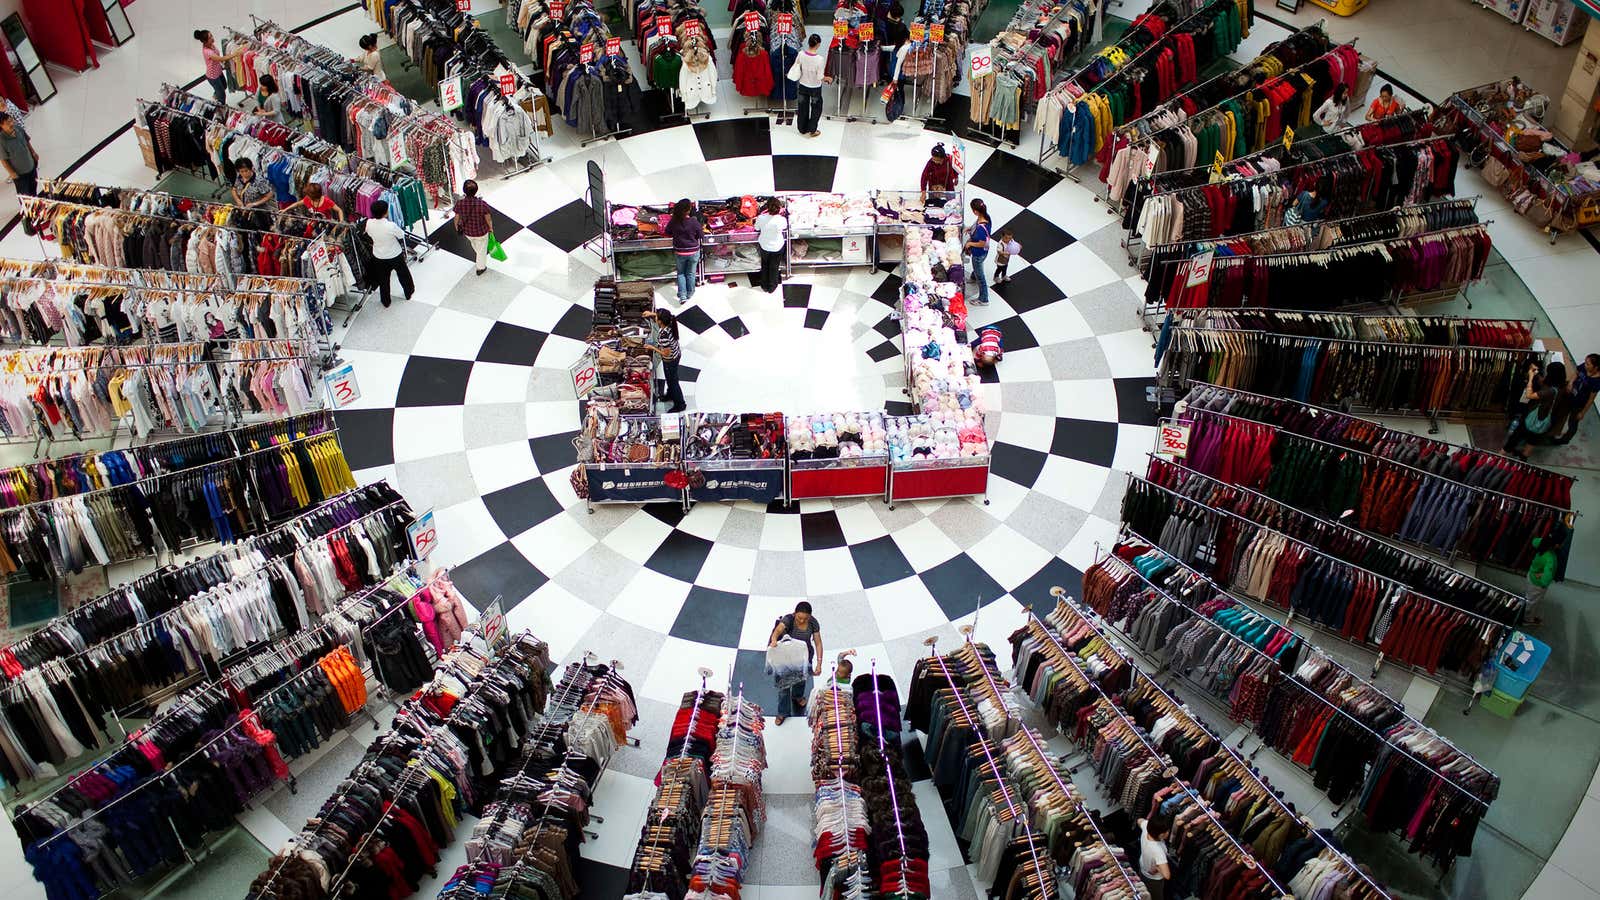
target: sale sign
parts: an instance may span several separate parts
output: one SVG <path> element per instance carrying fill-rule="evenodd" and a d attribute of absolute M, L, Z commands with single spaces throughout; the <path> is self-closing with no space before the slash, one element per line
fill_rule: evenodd
<path fill-rule="evenodd" d="M 556 19 L 560 19 L 564 16 L 565 6 L 565 0 L 550 0 L 548 7 L 551 16 Z"/>
<path fill-rule="evenodd" d="M 870 20 L 863 22 L 858 29 L 858 36 L 861 41 L 870 41 L 874 40 L 875 32 L 875 23 Z"/>
<path fill-rule="evenodd" d="M 744 28 L 748 31 L 755 31 L 760 29 L 761 25 L 761 18 L 760 14 L 754 11 L 747 11 L 743 16 L 743 22 Z"/>
<path fill-rule="evenodd" d="M 909 27 L 909 39 L 913 42 L 920 42 L 924 40 L 927 34 L 926 25 L 920 22 L 912 22 Z"/>
<path fill-rule="evenodd" d="M 1198 287 L 1209 282 L 1214 260 L 1214 250 L 1208 250 L 1192 258 L 1190 270 L 1186 283 L 1186 287 Z"/>
<path fill-rule="evenodd" d="M 1160 421 L 1158 430 L 1156 454 L 1179 459 L 1186 458 L 1189 444 L 1191 425 L 1170 419 Z"/>
<path fill-rule="evenodd" d="M 509 97 L 516 93 L 517 88 L 515 74 L 508 72 L 499 75 L 499 86 L 502 94 Z"/>
<path fill-rule="evenodd" d="M 594 43 L 587 42 L 580 46 L 580 64 L 588 64 L 592 62 L 594 58 Z"/>
<path fill-rule="evenodd" d="M 427 559 L 439 542 L 433 509 L 429 509 L 413 521 L 407 528 L 407 534 L 412 550 L 412 558 L 419 561 Z"/>
<path fill-rule="evenodd" d="M 462 94 L 460 77 L 445 78 L 439 82 L 440 96 L 440 106 L 443 111 L 448 112 L 462 107 L 464 103 Z"/>
<path fill-rule="evenodd" d="M 848 24 L 842 20 L 835 20 L 833 23 L 833 36 L 840 39 L 844 38 L 848 32 Z"/>
<path fill-rule="evenodd" d="M 621 41 L 621 37 L 607 37 L 605 50 L 607 57 L 622 56 Z"/>
<path fill-rule="evenodd" d="M 591 349 L 576 363 L 570 369 L 571 376 L 576 398 L 582 400 L 599 385 L 596 353 Z"/>
<path fill-rule="evenodd" d="M 972 49 L 970 66 L 972 78 L 976 79 L 990 73 L 993 69 L 993 58 L 989 46 L 985 45 L 974 45 Z"/>
<path fill-rule="evenodd" d="M 666 35 L 671 35 L 673 32 L 673 27 L 671 17 L 666 15 L 658 15 L 656 18 L 656 29 L 659 34 Z"/>
<path fill-rule="evenodd" d="M 788 35 L 793 33 L 793 15 L 789 13 L 780 13 L 775 15 L 774 22 L 774 30 L 779 35 Z"/>
<path fill-rule="evenodd" d="M 461 12 L 466 12 L 470 11 L 471 4 L 471 0 L 456 0 L 456 9 Z"/>
<path fill-rule="evenodd" d="M 360 398 L 361 394 L 352 363 L 344 363 L 323 375 L 324 384 L 335 407 L 340 408 L 346 407 Z"/>
<path fill-rule="evenodd" d="M 945 36 L 945 25 L 941 23 L 936 23 L 929 27 L 929 37 L 935 43 L 943 43 Z"/>

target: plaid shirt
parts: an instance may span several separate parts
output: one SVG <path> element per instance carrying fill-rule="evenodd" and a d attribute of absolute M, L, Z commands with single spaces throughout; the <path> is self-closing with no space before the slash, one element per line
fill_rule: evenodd
<path fill-rule="evenodd" d="M 489 218 L 490 208 L 481 198 L 474 196 L 463 198 L 455 204 L 453 211 L 462 234 L 471 237 L 479 237 L 490 233 Z"/>

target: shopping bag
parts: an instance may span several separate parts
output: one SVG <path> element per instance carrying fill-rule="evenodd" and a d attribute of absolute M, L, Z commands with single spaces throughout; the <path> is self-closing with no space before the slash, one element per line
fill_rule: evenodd
<path fill-rule="evenodd" d="M 489 257 L 502 262 L 507 260 L 507 254 L 492 232 L 487 235 L 487 254 Z"/>

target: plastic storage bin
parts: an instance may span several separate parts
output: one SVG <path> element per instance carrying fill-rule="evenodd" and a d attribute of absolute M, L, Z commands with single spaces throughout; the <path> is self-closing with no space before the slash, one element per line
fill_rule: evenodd
<path fill-rule="evenodd" d="M 1493 690 L 1480 701 L 1481 706 L 1492 714 L 1508 719 L 1513 718 L 1524 700 L 1508 696 L 1497 690 Z"/>
<path fill-rule="evenodd" d="M 1546 662 L 1551 652 L 1549 645 L 1519 631 L 1514 633 L 1502 649 L 1497 659 L 1499 667 L 1494 686 L 1495 692 L 1520 702 Z M 1518 659 L 1514 670 L 1509 666 L 1513 658 Z"/>

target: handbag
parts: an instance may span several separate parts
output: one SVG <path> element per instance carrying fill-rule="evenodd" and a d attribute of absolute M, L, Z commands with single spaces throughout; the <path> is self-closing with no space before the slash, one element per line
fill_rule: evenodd
<path fill-rule="evenodd" d="M 600 372 L 613 374 L 621 372 L 627 359 L 626 355 L 620 350 L 609 347 L 601 346 L 597 354 L 597 367 Z"/>
<path fill-rule="evenodd" d="M 1482 177 L 1490 186 L 1498 188 L 1505 183 L 1509 176 L 1509 171 L 1499 159 L 1492 156 L 1484 164 L 1482 171 Z"/>
<path fill-rule="evenodd" d="M 1542 411 L 1540 407 L 1536 406 L 1528 411 L 1524 418 L 1523 423 L 1524 430 L 1531 434 L 1542 435 L 1548 432 L 1552 424 L 1554 407 L 1553 403 L 1549 412 Z"/>

